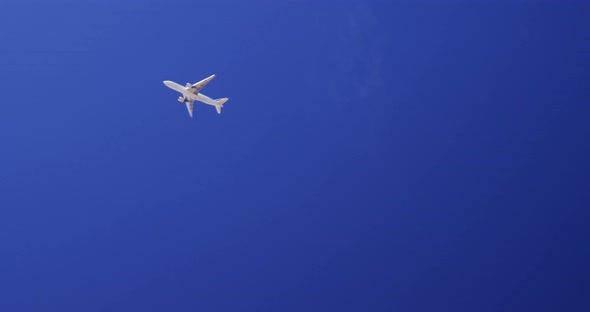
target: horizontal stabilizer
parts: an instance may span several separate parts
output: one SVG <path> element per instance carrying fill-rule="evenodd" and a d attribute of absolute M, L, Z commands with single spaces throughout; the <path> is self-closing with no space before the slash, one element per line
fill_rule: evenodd
<path fill-rule="evenodd" d="M 221 108 L 222 108 L 224 103 L 228 101 L 228 98 L 220 98 L 215 100 L 216 102 L 215 106 L 218 114 L 221 114 Z"/>

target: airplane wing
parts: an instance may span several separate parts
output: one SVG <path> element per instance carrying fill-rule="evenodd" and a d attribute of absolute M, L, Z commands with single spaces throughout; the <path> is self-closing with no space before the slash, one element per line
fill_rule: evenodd
<path fill-rule="evenodd" d="M 188 101 L 186 102 L 185 102 L 188 112 L 191 118 L 193 117 L 193 111 L 194 101 Z"/>
<path fill-rule="evenodd" d="M 192 85 L 193 92 L 200 93 L 201 89 L 209 83 L 216 75 L 214 74 Z"/>

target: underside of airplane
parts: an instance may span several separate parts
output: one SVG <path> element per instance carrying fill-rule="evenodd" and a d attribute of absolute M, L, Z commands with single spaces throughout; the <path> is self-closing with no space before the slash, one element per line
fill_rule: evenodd
<path fill-rule="evenodd" d="M 217 76 L 214 74 L 194 84 L 187 83 L 184 87 L 177 83 L 169 80 L 163 82 L 166 86 L 176 91 L 181 93 L 181 95 L 178 99 L 179 102 L 185 103 L 189 114 L 192 119 L 193 116 L 194 102 L 198 101 L 215 107 L 218 114 L 221 114 L 221 108 L 223 107 L 224 103 L 228 101 L 228 98 L 213 99 L 201 93 L 201 90 L 212 80 Z"/>

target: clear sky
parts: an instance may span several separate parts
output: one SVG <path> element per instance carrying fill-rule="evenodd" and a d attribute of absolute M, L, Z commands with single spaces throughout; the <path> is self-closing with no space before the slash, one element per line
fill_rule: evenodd
<path fill-rule="evenodd" d="M 259 1 L 135 1 L 4 1 L 0 7 L 0 311 L 68 312 L 119 311 L 589 311 L 589 171 L 588 117 L 590 69 L 589 1 Z M 193 120 L 163 80 L 194 83 L 212 74 L 218 75 L 202 92 L 214 98 L 230 97 L 220 116 L 213 107 L 196 102 Z"/>

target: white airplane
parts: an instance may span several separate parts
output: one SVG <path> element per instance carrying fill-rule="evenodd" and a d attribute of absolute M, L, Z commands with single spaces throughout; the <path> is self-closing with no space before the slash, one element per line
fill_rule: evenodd
<path fill-rule="evenodd" d="M 213 99 L 201 93 L 202 88 L 210 82 L 216 75 L 214 74 L 194 84 L 187 83 L 184 87 L 172 81 L 167 80 L 163 82 L 166 86 L 183 94 L 178 99 L 179 102 L 185 103 L 188 111 L 191 118 L 193 117 L 193 107 L 194 101 L 199 101 L 209 105 L 215 106 L 218 114 L 221 114 L 221 109 L 228 98 Z"/>

